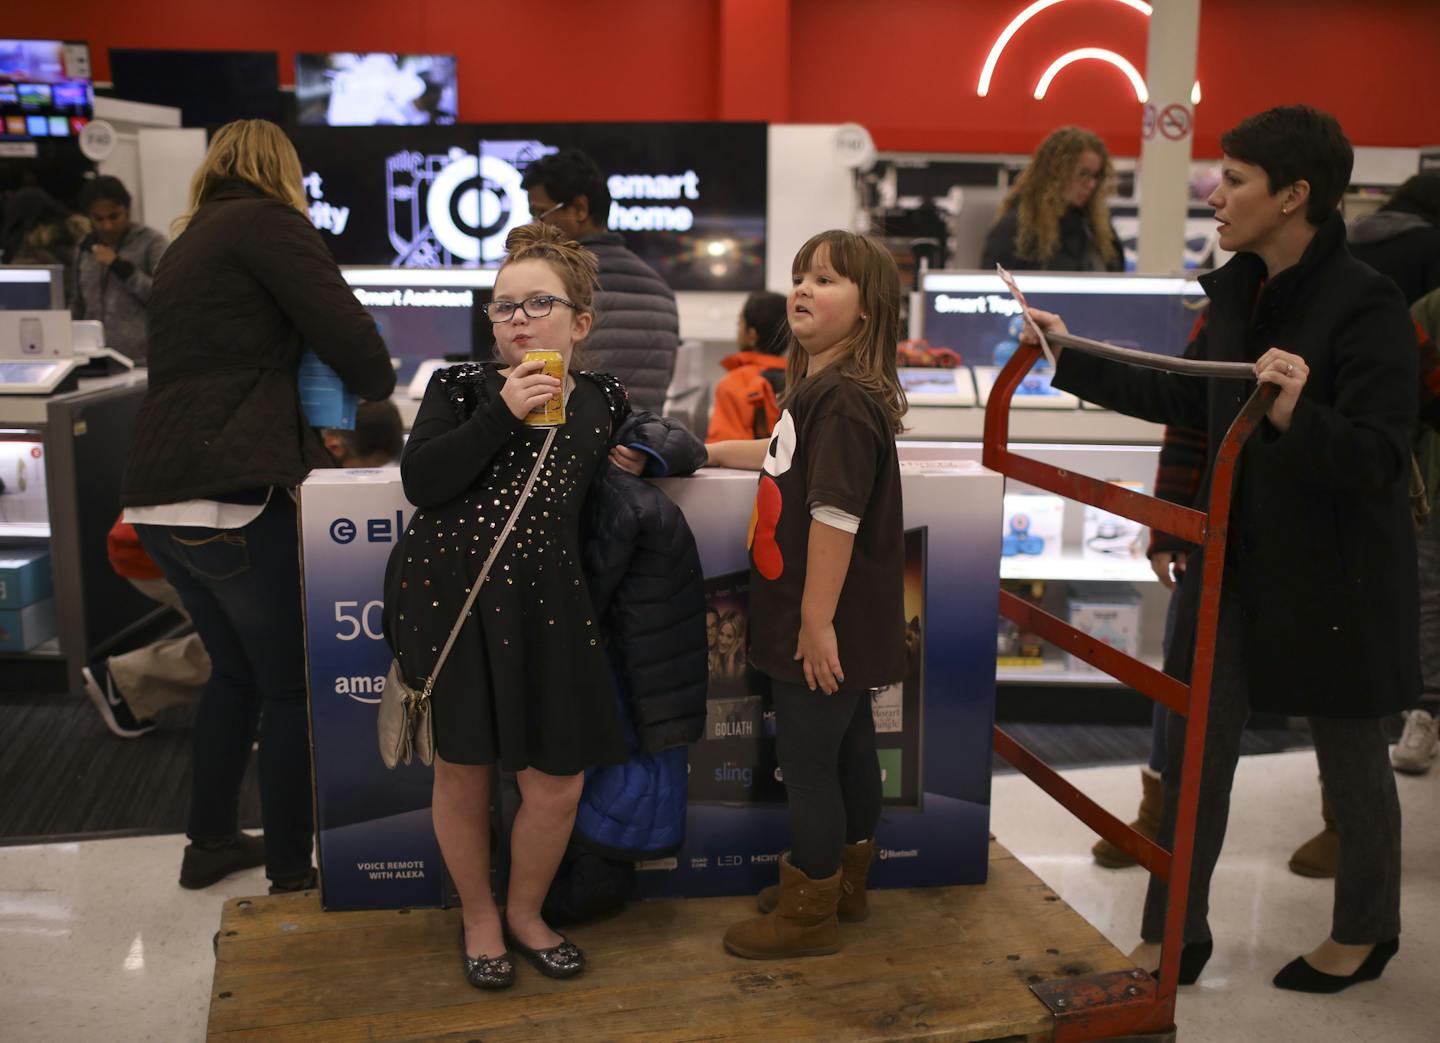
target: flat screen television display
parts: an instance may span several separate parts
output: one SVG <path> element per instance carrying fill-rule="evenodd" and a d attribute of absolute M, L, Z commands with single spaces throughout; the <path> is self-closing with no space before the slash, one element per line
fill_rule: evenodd
<path fill-rule="evenodd" d="M 11 139 L 73 138 L 93 115 L 93 99 L 87 44 L 56 40 L 0 40 L 0 137 Z"/>
<path fill-rule="evenodd" d="M 342 273 L 360 303 L 375 320 L 392 358 L 398 360 L 397 378 L 402 385 L 410 381 L 421 361 L 449 356 L 477 357 L 477 343 L 482 349 L 478 357 L 490 358 L 489 344 L 477 332 L 488 333 L 488 325 L 478 308 L 489 299 L 496 273 L 495 269 L 406 269 L 345 266 Z"/>
<path fill-rule="evenodd" d="M 13 310 L 32 311 L 61 309 L 65 307 L 63 288 L 63 269 L 59 266 L 20 266 L 0 265 L 0 310 Z"/>
<path fill-rule="evenodd" d="M 455 56 L 451 55 L 413 55 L 386 53 L 334 52 L 296 55 L 296 83 L 297 121 L 302 125 L 359 126 L 453 124 L 459 112 Z"/>
<path fill-rule="evenodd" d="M 766 209 L 767 132 L 763 123 L 635 124 L 455 125 L 366 129 L 299 127 L 291 132 L 305 170 L 312 218 L 341 264 L 381 264 L 402 267 L 495 266 L 501 261 L 507 231 L 531 219 L 526 193 L 520 186 L 524 168 L 537 157 L 567 146 L 587 151 L 607 175 L 612 199 L 606 223 L 675 290 L 750 290 L 763 288 Z"/>
<path fill-rule="evenodd" d="M 116 98 L 181 108 L 183 127 L 214 128 L 241 118 L 258 118 L 280 122 L 278 62 L 276 52 L 110 49 L 111 75 Z"/>
<path fill-rule="evenodd" d="M 1015 273 L 1016 282 L 1031 306 L 1061 314 L 1072 333 L 1124 347 L 1177 357 L 1183 352 L 1205 296 L 1198 283 L 1183 278 L 1118 274 Z M 997 274 L 978 272 L 930 272 L 924 279 L 924 337 L 931 345 L 947 347 L 960 353 L 966 364 L 979 366 L 1004 365 L 1017 346 L 1021 320 L 1018 306 Z"/>

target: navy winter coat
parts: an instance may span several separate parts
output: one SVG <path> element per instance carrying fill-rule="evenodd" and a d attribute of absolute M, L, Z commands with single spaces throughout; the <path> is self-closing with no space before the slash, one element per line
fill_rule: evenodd
<path fill-rule="evenodd" d="M 587 582 L 607 640 L 628 739 L 634 756 L 625 764 L 590 770 L 576 820 L 575 837 L 593 851 L 619 858 L 651 857 L 678 849 L 684 837 L 688 763 L 686 745 L 699 739 L 704 727 L 708 678 L 702 573 L 694 538 L 679 508 L 658 487 L 608 465 L 593 486 L 587 510 L 583 551 Z M 652 458 L 646 473 L 658 477 L 691 473 L 706 461 L 704 445 L 675 421 L 641 412 L 626 419 L 613 441 L 646 451 Z"/>

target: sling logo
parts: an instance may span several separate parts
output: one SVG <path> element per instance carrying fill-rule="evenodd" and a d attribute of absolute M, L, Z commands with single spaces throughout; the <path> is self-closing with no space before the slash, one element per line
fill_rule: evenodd
<path fill-rule="evenodd" d="M 363 525 L 366 543 L 394 543 L 405 528 L 403 511 L 397 509 L 392 517 L 364 519 L 359 523 L 348 518 L 342 517 L 335 519 L 329 527 L 330 538 L 337 544 L 346 545 L 356 541 L 360 534 L 360 526 Z"/>
<path fill-rule="evenodd" d="M 738 783 L 749 788 L 753 781 L 753 769 L 749 767 L 742 767 L 732 761 L 728 761 L 714 769 L 713 779 L 717 783 Z"/>

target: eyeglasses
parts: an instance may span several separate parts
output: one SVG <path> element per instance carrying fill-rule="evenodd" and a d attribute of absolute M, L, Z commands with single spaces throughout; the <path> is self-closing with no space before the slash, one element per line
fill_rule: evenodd
<path fill-rule="evenodd" d="M 549 315 L 556 303 L 572 308 L 576 307 L 574 303 L 554 295 L 536 295 L 521 302 L 507 301 L 494 301 L 483 306 L 482 310 L 492 324 L 501 324 L 511 321 L 517 309 L 523 310 L 526 316 L 532 319 L 540 319 Z"/>
<path fill-rule="evenodd" d="M 1075 177 L 1080 180 L 1097 182 L 1101 180 L 1103 176 L 1103 171 L 1097 170 L 1077 169 L 1075 173 Z"/>
<path fill-rule="evenodd" d="M 553 214 L 569 205 L 568 203 L 558 203 L 537 216 L 533 216 L 535 223 L 544 223 L 547 218 Z"/>

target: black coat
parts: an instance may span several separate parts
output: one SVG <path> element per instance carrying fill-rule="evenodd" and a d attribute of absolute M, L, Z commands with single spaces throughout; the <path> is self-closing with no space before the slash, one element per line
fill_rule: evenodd
<path fill-rule="evenodd" d="M 583 553 L 587 584 L 610 646 L 618 661 L 632 721 L 644 751 L 653 752 L 699 740 L 705 723 L 708 674 L 703 577 L 695 540 L 681 510 L 657 487 L 614 466 L 602 466 L 587 503 Z M 674 421 L 643 413 L 631 415 L 613 437 L 614 443 L 642 447 L 655 458 L 648 472 L 677 475 L 691 473 L 706 462 L 705 446 Z"/>
<path fill-rule="evenodd" d="M 582 347 L 586 368 L 613 374 L 626 386 L 633 407 L 661 413 L 674 370 L 679 340 L 679 319 L 674 293 L 652 267 L 625 246 L 621 234 L 605 232 L 581 237 L 580 244 L 597 256 L 599 267 L 595 325 Z"/>
<path fill-rule="evenodd" d="M 309 345 L 361 398 L 386 399 L 395 387 L 394 369 L 373 321 L 356 300 L 316 230 L 301 213 L 241 181 L 223 181 L 211 191 L 182 234 L 164 253 L 155 272 L 148 307 L 148 389 L 137 420 L 121 493 L 124 506 L 145 506 L 220 495 L 264 486 L 297 486 L 311 469 L 334 464 L 301 410 L 296 372 L 303 345 Z"/>
<path fill-rule="evenodd" d="M 1235 485 L 1223 596 L 1244 618 L 1244 665 L 1252 709 L 1286 714 L 1369 719 L 1411 706 L 1419 694 L 1417 565 L 1414 534 L 1406 496 L 1416 418 L 1417 347 L 1413 325 L 1395 285 L 1349 255 L 1339 214 L 1322 225 L 1299 263 L 1262 285 L 1266 269 L 1258 256 L 1243 253 L 1200 280 L 1212 303 L 1208 322 L 1188 353 L 1214 361 L 1254 361 L 1272 345 L 1302 356 L 1311 370 L 1288 431 L 1282 433 L 1264 420 L 1242 450 Z M 1256 384 L 1248 380 L 1206 380 L 1129 367 L 1067 350 L 1060 358 L 1053 384 L 1088 400 L 1146 420 L 1207 431 L 1208 456 L 1200 503 L 1206 503 L 1215 457 L 1225 433 Z M 1192 560 L 1181 589 L 1180 615 L 1166 670 L 1188 678 L 1203 562 Z"/>
<path fill-rule="evenodd" d="M 1054 271 L 1122 271 L 1124 267 L 1123 251 L 1111 225 L 1111 231 L 1115 244 L 1116 258 L 1106 263 L 1095 243 L 1086 211 L 1071 206 L 1061 217 L 1059 245 L 1054 255 L 1045 261 L 1020 255 L 1017 243 L 1019 224 L 1018 209 L 1012 208 L 999 215 L 986 237 L 980 264 L 981 269 L 993 270 L 997 263 L 1011 271 L 1037 270 Z"/>

